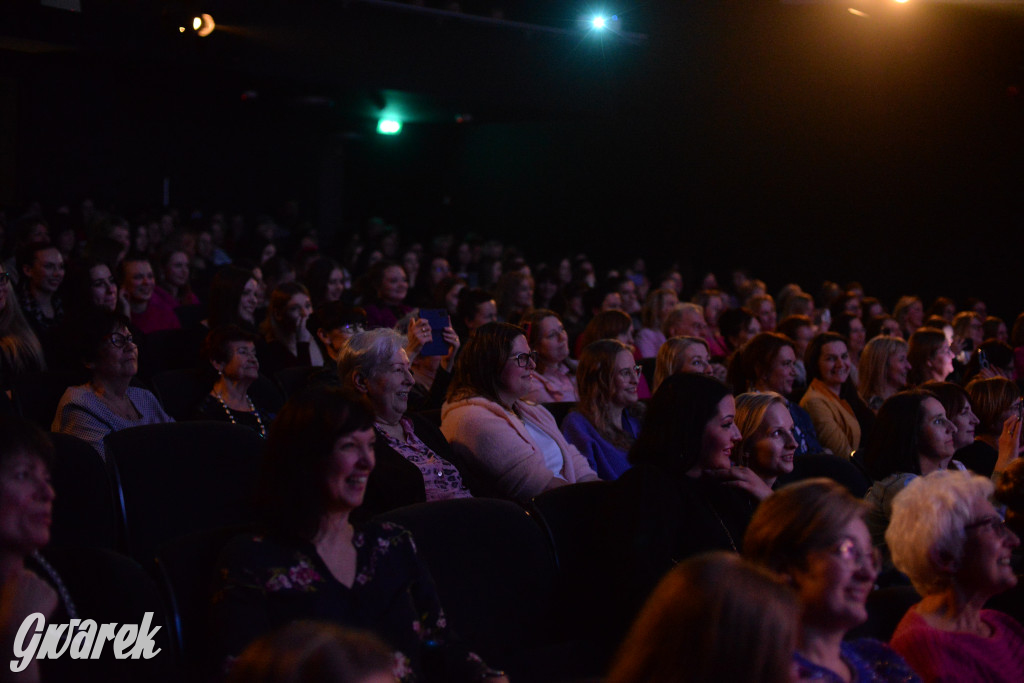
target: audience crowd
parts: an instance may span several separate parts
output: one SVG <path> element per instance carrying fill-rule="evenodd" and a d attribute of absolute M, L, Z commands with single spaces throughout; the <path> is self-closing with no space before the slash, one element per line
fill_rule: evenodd
<path fill-rule="evenodd" d="M 287 680 L 305 667 L 359 671 L 347 680 L 510 680 L 466 647 L 446 614 L 410 531 L 376 516 L 408 505 L 477 497 L 506 499 L 524 505 L 549 492 L 604 480 L 605 504 L 579 525 L 595 546 L 591 590 L 600 591 L 607 622 L 600 637 L 609 654 L 610 681 L 800 680 L 855 681 L 1024 681 L 1024 632 L 1019 598 L 987 607 L 998 595 L 1019 593 L 1019 520 L 1024 517 L 1022 452 L 1024 315 L 1000 320 L 978 299 L 938 297 L 930 306 L 913 294 L 882 302 L 860 283 L 786 283 L 777 291 L 739 268 L 723 288 L 713 272 L 687 284 L 677 267 L 652 273 L 643 258 L 603 267 L 582 254 L 528 254 L 494 239 L 443 234 L 423 244 L 377 219 L 330 245 L 299 220 L 165 212 L 131 222 L 87 205 L 45 216 L 37 209 L 0 224 L 0 638 L 7 648 L 25 614 L 75 614 L 67 589 L 44 559 L 55 492 L 47 474 L 54 452 L 42 428 L 81 439 L 106 459 L 109 434 L 140 426 L 189 419 L 239 424 L 267 440 L 258 487 L 260 525 L 228 541 L 212 573 L 210 619 L 223 671 L 232 680 Z M 917 592 L 888 644 L 855 636 L 874 600 L 891 590 Z M 42 425 L 14 416 L 37 383 L 63 391 Z M 194 383 L 191 405 L 171 407 L 166 388 Z M 57 680 L 33 665 L 24 680 Z"/>

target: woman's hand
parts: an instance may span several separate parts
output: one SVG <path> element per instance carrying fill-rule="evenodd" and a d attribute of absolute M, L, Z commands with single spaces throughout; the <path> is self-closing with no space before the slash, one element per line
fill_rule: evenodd
<path fill-rule="evenodd" d="M 759 500 L 763 500 L 772 494 L 773 492 L 766 482 L 750 469 L 743 466 L 736 466 L 726 469 L 716 469 L 704 470 L 704 475 L 721 482 L 723 485 L 744 490 Z"/>
<path fill-rule="evenodd" d="M 119 288 L 116 307 L 116 311 L 126 317 L 130 318 L 131 312 L 130 304 L 128 300 L 126 292 L 123 288 Z"/>
<path fill-rule="evenodd" d="M 457 353 L 461 343 L 458 335 L 451 326 L 444 328 L 442 335 L 449 347 L 449 351 L 442 361 L 442 365 L 446 371 L 451 371 Z"/>
<path fill-rule="evenodd" d="M 432 333 L 429 322 L 422 318 L 410 319 L 407 334 L 408 341 L 406 349 L 410 362 L 416 358 L 424 345 L 431 341 L 432 337 Z"/>
<path fill-rule="evenodd" d="M 1005 471 L 1008 466 L 1020 456 L 1021 450 L 1021 421 L 1017 414 L 1010 416 L 1005 422 L 998 441 L 998 457 L 993 474 L 997 475 Z"/>

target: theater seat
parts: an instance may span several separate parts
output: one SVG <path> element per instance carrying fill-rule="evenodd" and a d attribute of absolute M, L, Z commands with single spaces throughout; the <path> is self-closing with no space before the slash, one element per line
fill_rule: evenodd
<path fill-rule="evenodd" d="M 60 433 L 50 433 L 49 437 L 55 446 L 55 461 L 51 470 L 52 484 L 56 494 L 53 506 L 50 547 L 89 547 L 113 549 L 118 547 L 118 530 L 112 493 L 103 461 L 90 444 L 74 436 Z"/>
<path fill-rule="evenodd" d="M 843 485 L 857 498 L 863 498 L 872 483 L 853 462 L 846 458 L 829 454 L 808 454 L 796 456 L 794 460 L 794 468 L 791 473 L 779 476 L 776 488 L 805 479 L 816 477 L 827 477 Z"/>
<path fill-rule="evenodd" d="M 83 371 L 47 371 L 43 372 L 20 373 L 14 376 L 12 386 L 12 398 L 18 414 L 36 424 L 46 431 L 50 430 L 61 398 L 68 387 L 85 383 L 90 377 Z"/>
<path fill-rule="evenodd" d="M 155 374 L 152 379 L 154 391 L 169 415 L 179 421 L 192 419 L 197 406 L 206 394 L 211 390 L 213 378 L 206 372 L 198 368 L 168 370 Z M 283 397 L 275 384 L 265 376 L 260 375 L 249 388 L 249 394 L 257 405 L 271 414 L 277 414 L 283 403 Z"/>
<path fill-rule="evenodd" d="M 254 515 L 251 505 L 251 494 L 265 442 L 256 432 L 243 426 L 220 422 L 196 421 L 141 426 L 108 434 L 105 440 L 108 470 L 117 502 L 117 513 L 125 552 L 141 562 L 148 562 L 159 545 L 172 539 L 200 530 L 251 522 Z"/>
<path fill-rule="evenodd" d="M 556 424 L 561 427 L 562 423 L 566 416 L 576 405 L 576 401 L 564 401 L 562 402 L 550 402 L 542 404 L 552 415 L 555 419 Z"/>

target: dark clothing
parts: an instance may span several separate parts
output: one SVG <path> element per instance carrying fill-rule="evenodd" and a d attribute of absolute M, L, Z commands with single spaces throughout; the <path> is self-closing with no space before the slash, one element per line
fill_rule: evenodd
<path fill-rule="evenodd" d="M 952 459 L 962 462 L 969 469 L 977 474 L 987 478 L 992 476 L 998 457 L 998 451 L 983 441 L 975 440 L 970 444 L 956 451 Z"/>
<path fill-rule="evenodd" d="M 248 427 L 265 438 L 274 416 L 266 411 L 261 409 L 253 403 L 254 412 L 243 412 L 225 408 L 217 398 L 207 393 L 194 411 L 193 419 L 231 422 Z"/>

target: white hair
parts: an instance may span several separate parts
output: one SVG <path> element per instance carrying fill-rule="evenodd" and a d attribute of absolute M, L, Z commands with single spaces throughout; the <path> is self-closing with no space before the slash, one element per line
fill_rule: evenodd
<path fill-rule="evenodd" d="M 356 372 L 368 378 L 376 375 L 388 365 L 396 352 L 406 346 L 406 338 L 394 330 L 387 328 L 379 328 L 355 334 L 343 347 L 338 357 L 338 371 L 343 383 L 351 387 L 352 375 Z"/>
<path fill-rule="evenodd" d="M 947 589 L 953 578 L 940 570 L 935 561 L 937 557 L 948 557 L 957 565 L 962 559 L 966 535 L 964 527 L 971 522 L 972 508 L 992 495 L 994 487 L 990 480 L 967 471 L 943 470 L 915 478 L 893 500 L 891 519 L 885 536 L 895 567 L 909 577 L 915 589 L 923 596 L 939 593 Z"/>

